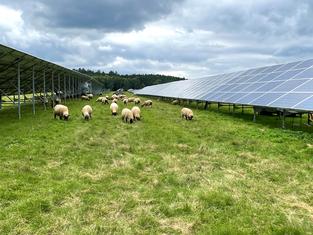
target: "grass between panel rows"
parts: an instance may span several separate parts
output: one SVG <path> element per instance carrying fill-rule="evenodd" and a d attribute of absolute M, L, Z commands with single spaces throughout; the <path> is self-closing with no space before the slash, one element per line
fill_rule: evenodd
<path fill-rule="evenodd" d="M 50 107 L 44 112 L 41 105 L 36 105 L 36 114 L 32 115 L 32 105 L 23 106 L 21 120 L 17 120 L 17 109 L 7 109 L 0 112 L 0 129 L 1 133 L 0 152 L 0 234 L 177 234 L 313 234 L 313 185 L 312 181 L 313 169 L 312 159 L 313 149 L 313 141 L 312 130 L 308 128 L 300 131 L 299 127 L 283 130 L 279 127 L 275 128 L 275 118 L 258 116 L 255 124 L 251 113 L 231 115 L 227 113 L 217 113 L 215 105 L 211 110 L 196 110 L 193 103 L 194 118 L 191 122 L 181 118 L 180 113 L 182 106 L 173 106 L 168 103 L 153 100 L 153 106 L 141 108 L 142 119 L 132 124 L 122 122 L 120 114 L 124 107 L 131 108 L 134 104 L 123 105 L 120 100 L 118 115 L 112 116 L 108 105 L 95 102 L 97 96 L 89 102 L 80 100 L 68 103 L 70 117 L 68 122 L 53 119 L 53 111 Z M 80 110 L 87 104 L 93 107 L 93 117 L 89 122 L 85 122 Z M 149 98 L 141 97 L 141 102 Z"/>

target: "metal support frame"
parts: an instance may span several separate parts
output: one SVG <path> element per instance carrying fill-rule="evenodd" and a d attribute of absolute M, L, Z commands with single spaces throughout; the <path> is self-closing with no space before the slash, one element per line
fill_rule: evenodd
<path fill-rule="evenodd" d="M 21 93 L 20 88 L 20 62 L 18 62 L 18 119 L 21 119 L 21 110 L 20 95 L 20 91 Z"/>
<path fill-rule="evenodd" d="M 285 126 L 285 121 L 286 115 L 286 111 L 287 110 L 283 109 L 283 123 L 282 127 L 284 130 Z"/>
<path fill-rule="evenodd" d="M 52 108 L 54 108 L 54 71 L 52 71 L 52 82 L 51 95 L 52 99 L 51 100 L 52 104 Z"/>
<path fill-rule="evenodd" d="M 60 101 L 60 73 L 58 73 L 58 98 Z"/>
<path fill-rule="evenodd" d="M 33 114 L 35 114 L 35 66 L 33 66 L 32 75 L 32 80 L 33 90 L 32 88 L 33 92 Z"/>
<path fill-rule="evenodd" d="M 73 102 L 75 98 L 74 82 L 74 77 L 72 77 L 72 86 L 73 98 Z"/>
<path fill-rule="evenodd" d="M 45 79 L 45 70 L 44 68 L 43 75 L 43 86 L 44 100 L 43 99 L 44 107 L 44 111 L 46 111 L 46 94 Z"/>
<path fill-rule="evenodd" d="M 196 108 L 198 111 L 198 103 L 199 103 L 197 99 L 196 104 Z"/>
<path fill-rule="evenodd" d="M 220 106 L 221 106 L 219 102 L 218 103 L 218 111 L 217 112 L 219 113 Z"/>
<path fill-rule="evenodd" d="M 12 107 L 16 107 L 15 99 L 12 100 L 9 95 L 7 95 L 4 91 L 0 89 L 0 93 L 1 91 L 0 95 L 3 94 L 12 102 L 13 106 L 9 106 Z"/>
<path fill-rule="evenodd" d="M 66 76 L 64 73 L 64 101 L 66 105 L 66 98 L 67 94 L 66 89 Z"/>
<path fill-rule="evenodd" d="M 69 90 L 68 94 L 69 98 L 69 103 L 70 101 L 70 97 L 71 93 L 70 88 L 70 84 L 71 76 L 69 74 L 69 86 L 68 90 Z"/>
<path fill-rule="evenodd" d="M 256 119 L 256 109 L 254 109 L 254 116 L 253 120 L 255 123 Z"/>
<path fill-rule="evenodd" d="M 235 115 L 235 111 L 236 107 L 234 103 L 233 105 L 233 117 Z"/>
<path fill-rule="evenodd" d="M 0 92 L 0 111 L 2 108 L 2 94 Z"/>

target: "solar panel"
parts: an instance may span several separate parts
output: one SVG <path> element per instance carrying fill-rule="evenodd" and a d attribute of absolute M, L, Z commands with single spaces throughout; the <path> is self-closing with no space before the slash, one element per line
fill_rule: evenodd
<path fill-rule="evenodd" d="M 216 75 L 192 80 L 188 80 L 147 87 L 137 91 L 137 94 L 158 94 L 163 96 L 202 100 L 214 102 L 223 102 L 250 105 L 264 106 L 277 108 L 313 110 L 313 78 L 313 59 L 306 60 L 246 70 L 227 74 Z"/>

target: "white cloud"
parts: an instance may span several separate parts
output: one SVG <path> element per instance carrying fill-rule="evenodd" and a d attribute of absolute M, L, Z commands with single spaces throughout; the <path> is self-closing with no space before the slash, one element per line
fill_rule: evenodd
<path fill-rule="evenodd" d="M 112 51 L 112 47 L 109 45 L 107 46 L 99 46 L 99 50 L 102 51 Z"/>

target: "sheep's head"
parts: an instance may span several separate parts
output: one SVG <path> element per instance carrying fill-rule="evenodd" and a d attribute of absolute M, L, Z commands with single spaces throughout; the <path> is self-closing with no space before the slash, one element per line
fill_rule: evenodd
<path fill-rule="evenodd" d="M 131 125 L 134 121 L 134 120 L 135 119 L 131 118 L 129 120 Z"/>
<path fill-rule="evenodd" d="M 116 116 L 117 114 L 117 112 L 112 112 L 112 115 Z"/>
<path fill-rule="evenodd" d="M 88 121 L 89 121 L 90 116 L 89 115 L 87 112 L 84 116 L 85 120 Z"/>
<path fill-rule="evenodd" d="M 64 114 L 66 115 L 62 115 L 64 116 L 64 120 L 67 121 L 68 121 L 68 119 L 70 115 L 68 114 Z"/>
<path fill-rule="evenodd" d="M 191 120 L 192 120 L 193 116 L 194 115 L 188 115 L 188 119 Z"/>

